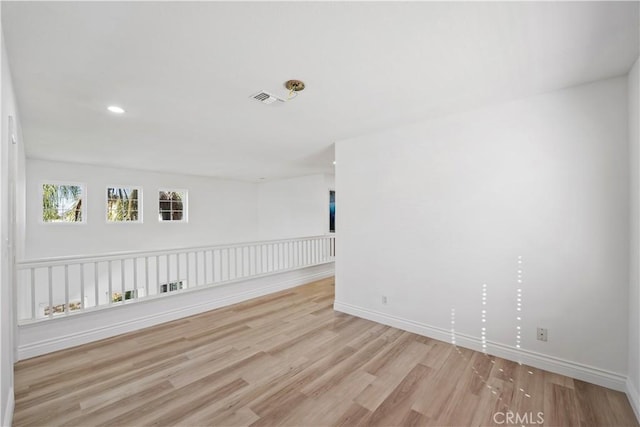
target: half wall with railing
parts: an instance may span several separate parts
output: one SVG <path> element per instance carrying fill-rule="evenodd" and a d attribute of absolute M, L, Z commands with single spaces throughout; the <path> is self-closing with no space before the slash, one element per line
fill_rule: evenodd
<path fill-rule="evenodd" d="M 163 298 L 186 292 L 333 262 L 335 258 L 335 236 L 328 235 L 291 239 L 263 241 L 156 251 L 117 253 L 85 257 L 65 257 L 17 262 L 17 310 L 18 324 L 22 325 L 128 304 L 156 298 Z"/>

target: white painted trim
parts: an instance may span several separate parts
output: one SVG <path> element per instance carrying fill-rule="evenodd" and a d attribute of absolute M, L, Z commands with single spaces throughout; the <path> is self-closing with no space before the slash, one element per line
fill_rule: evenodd
<path fill-rule="evenodd" d="M 559 358 L 534 352 L 495 342 L 487 341 L 487 353 L 509 360 L 521 362 L 530 366 L 567 376 L 620 391 L 625 391 L 626 377 L 613 372 Z M 449 330 L 421 323 L 346 303 L 334 301 L 334 310 L 425 336 L 446 342 L 451 342 L 451 334 Z M 482 349 L 480 339 L 469 335 L 456 333 L 456 345 L 478 351 Z"/>
<path fill-rule="evenodd" d="M 142 258 L 147 256 L 151 257 L 159 255 L 171 255 L 188 252 L 207 251 L 223 249 L 230 249 L 250 246 L 274 244 L 290 242 L 306 241 L 316 239 L 325 239 L 331 237 L 335 237 L 335 233 L 285 239 L 250 241 L 207 246 L 196 246 L 154 250 L 146 251 L 127 251 L 113 252 L 87 256 L 72 256 L 50 257 L 26 260 L 16 260 L 16 267 L 19 271 L 27 269 L 71 264 L 99 262 L 103 262 L 111 260 L 119 260 L 122 258 Z"/>
<path fill-rule="evenodd" d="M 142 298 L 125 301 L 124 304 L 103 305 L 96 307 L 92 307 L 65 315 L 60 314 L 58 317 L 45 317 L 33 320 L 26 319 L 19 322 L 19 326 L 25 326 L 40 323 L 61 321 L 73 317 L 78 317 L 106 310 L 113 311 L 132 304 L 141 304 L 152 303 L 161 299 L 169 298 L 194 292 L 199 292 L 208 289 L 219 288 L 237 284 L 245 283 L 249 281 L 277 276 L 287 273 L 294 272 L 324 265 L 334 265 L 335 261 L 327 261 L 322 263 L 309 266 L 302 266 L 285 269 L 273 272 L 267 272 L 247 277 L 242 277 L 204 285 L 197 286 L 189 288 L 179 289 L 178 292 L 168 292 L 164 293 L 147 295 Z M 137 289 L 145 289 L 140 287 Z"/>
<path fill-rule="evenodd" d="M 250 279 L 245 282 L 256 283 L 256 288 L 222 297 L 213 298 L 199 297 L 199 302 L 181 306 L 178 298 L 169 298 L 163 300 L 168 301 L 176 300 L 171 306 L 178 308 L 164 309 L 157 313 L 118 322 L 109 323 L 107 315 L 111 310 L 103 310 L 95 314 L 103 317 L 107 326 L 90 328 L 82 330 L 81 322 L 84 321 L 79 317 L 74 320 L 73 316 L 62 319 L 60 323 L 66 320 L 70 324 L 74 322 L 76 332 L 39 340 L 18 346 L 18 360 L 21 360 L 99 340 L 148 327 L 230 305 L 332 276 L 334 275 L 334 264 L 330 263 L 295 271 L 295 277 L 289 277 L 292 272 L 269 276 L 262 279 Z M 18 330 L 19 338 L 23 338 L 28 332 L 47 327 L 49 321 L 19 326 Z M 216 288 L 204 288 L 201 293 L 195 291 L 190 294 L 204 295 L 206 291 Z M 275 283 L 267 283 L 260 287 L 260 282 L 266 280 L 273 281 L 275 278 Z M 232 286 L 237 286 L 243 282 L 235 282 Z"/>
<path fill-rule="evenodd" d="M 10 387 L 5 406 L 5 413 L 2 426 L 5 427 L 11 427 L 13 418 L 15 403 L 14 388 Z"/>
<path fill-rule="evenodd" d="M 629 401 L 635 413 L 637 419 L 640 423 L 640 394 L 628 378 L 627 377 L 626 384 L 626 393 Z"/>

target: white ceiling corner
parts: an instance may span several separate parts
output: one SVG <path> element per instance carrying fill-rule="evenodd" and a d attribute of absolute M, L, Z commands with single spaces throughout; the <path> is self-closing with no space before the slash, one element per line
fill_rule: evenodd
<path fill-rule="evenodd" d="M 261 177 L 280 177 L 332 172 L 332 145 L 334 141 L 421 119 L 625 74 L 638 56 L 638 2 L 285 2 L 2 2 L 2 19 L 9 59 L 19 102 L 28 156 L 93 164 L 255 180 Z M 308 88 L 292 101 L 277 105 L 265 105 L 249 98 L 260 90 L 287 95 L 281 84 L 292 78 L 304 80 Z M 118 104 L 128 112 L 120 117 L 106 112 L 107 105 Z"/>

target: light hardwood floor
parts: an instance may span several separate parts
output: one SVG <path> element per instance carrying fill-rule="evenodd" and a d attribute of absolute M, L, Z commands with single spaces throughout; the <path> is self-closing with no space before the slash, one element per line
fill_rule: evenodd
<path fill-rule="evenodd" d="M 479 353 L 333 311 L 333 279 L 327 279 L 258 299 L 83 346 L 20 362 L 15 371 L 16 401 L 14 426 L 65 425 L 98 426 L 108 425 L 261 426 L 332 426 L 509 425 L 502 414 L 511 411 L 538 423 L 537 412 L 543 413 L 544 426 L 607 426 L 638 425 L 625 394 Z"/>

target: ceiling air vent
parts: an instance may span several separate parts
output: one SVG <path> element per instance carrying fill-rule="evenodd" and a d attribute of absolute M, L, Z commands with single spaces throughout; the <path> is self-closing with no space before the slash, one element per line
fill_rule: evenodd
<path fill-rule="evenodd" d="M 252 96 L 252 98 L 257 100 L 265 104 L 271 104 L 277 101 L 279 101 L 283 102 L 283 100 L 267 92 L 263 91 Z"/>

